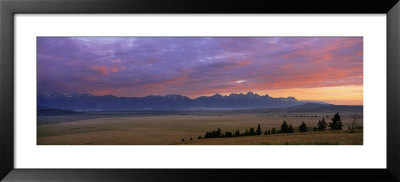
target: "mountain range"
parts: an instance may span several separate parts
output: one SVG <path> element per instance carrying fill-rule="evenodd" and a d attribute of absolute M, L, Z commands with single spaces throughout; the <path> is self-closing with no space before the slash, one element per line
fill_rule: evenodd
<path fill-rule="evenodd" d="M 111 95 L 99 96 L 88 94 L 67 94 L 63 93 L 43 94 L 39 94 L 37 97 L 37 102 L 38 108 L 49 108 L 75 110 L 88 110 L 111 111 L 124 111 L 147 110 L 182 110 L 205 109 L 247 109 L 270 108 L 280 108 L 298 106 L 306 103 L 310 103 L 310 101 L 300 101 L 293 97 L 282 98 L 284 97 L 275 98 L 268 95 L 259 95 L 252 92 L 237 94 L 233 93 L 229 95 L 225 96 L 218 94 L 211 96 L 203 96 L 192 99 L 185 96 L 173 94 L 172 95 L 158 96 L 151 95 L 143 97 L 119 97 Z M 322 103 L 320 102 L 311 102 L 314 103 Z"/>

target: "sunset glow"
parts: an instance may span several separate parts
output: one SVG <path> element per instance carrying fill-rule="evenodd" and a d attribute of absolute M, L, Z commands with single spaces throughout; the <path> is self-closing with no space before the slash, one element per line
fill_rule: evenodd
<path fill-rule="evenodd" d="M 45 94 L 57 92 L 70 93 L 88 93 L 96 95 L 111 95 L 129 97 L 135 97 L 151 95 L 181 94 L 192 98 L 217 94 L 244 93 L 251 91 L 260 95 L 267 94 L 272 97 L 294 97 L 300 100 L 311 100 L 343 105 L 363 105 L 363 37 L 256 37 L 252 38 L 240 37 L 70 37 L 37 37 L 38 94 Z"/>

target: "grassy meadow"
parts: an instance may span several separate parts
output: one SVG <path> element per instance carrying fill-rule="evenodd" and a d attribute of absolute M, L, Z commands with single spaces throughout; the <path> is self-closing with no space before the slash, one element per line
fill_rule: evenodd
<path fill-rule="evenodd" d="M 260 113 L 245 113 L 223 112 L 219 113 L 209 112 L 203 112 L 199 113 L 144 113 L 95 114 L 97 113 L 88 114 L 47 116 L 38 116 L 37 139 L 37 145 L 178 145 L 182 144 L 191 145 L 283 145 L 287 144 L 292 145 L 363 145 L 363 129 L 357 129 L 351 134 L 347 129 L 353 120 L 354 113 L 340 113 L 344 125 L 342 131 L 320 131 L 314 132 L 313 128 L 317 126 L 318 121 L 324 117 L 327 122 L 331 122 L 331 119 L 335 113 L 274 113 L 270 114 Z M 200 136 L 203 137 L 206 132 L 220 128 L 222 132 L 229 131 L 233 132 L 238 129 L 242 132 L 252 127 L 256 130 L 257 124 L 260 124 L 262 131 L 273 129 L 279 130 L 283 120 L 292 125 L 296 133 L 291 133 L 225 138 L 196 139 Z M 308 126 L 308 132 L 302 133 L 298 132 L 298 127 L 303 120 Z M 362 126 L 363 121 L 362 114 L 358 113 L 356 122 L 358 126 Z"/>

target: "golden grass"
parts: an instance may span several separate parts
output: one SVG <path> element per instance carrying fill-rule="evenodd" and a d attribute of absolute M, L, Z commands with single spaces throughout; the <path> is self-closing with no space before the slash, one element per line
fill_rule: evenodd
<path fill-rule="evenodd" d="M 187 141 L 191 136 L 194 140 L 192 144 L 197 145 L 201 145 L 207 140 L 197 141 L 199 135 L 204 136 L 205 132 L 220 128 L 223 132 L 228 130 L 233 132 L 237 129 L 243 131 L 252 127 L 256 128 L 259 122 L 263 130 L 274 128 L 278 129 L 284 119 L 296 129 L 303 120 L 310 127 L 316 126 L 317 122 L 323 116 L 315 117 L 283 117 L 289 114 L 277 114 L 270 117 L 265 117 L 265 114 L 241 114 L 239 115 L 231 114 L 229 115 L 179 115 L 157 116 L 140 116 L 100 118 L 53 124 L 49 124 L 39 125 L 37 129 L 37 145 L 85 145 L 89 144 L 98 145 L 157 145 L 182 144 L 181 139 L 183 138 Z M 316 135 L 311 132 L 306 134 L 300 134 L 296 133 L 287 135 L 275 135 L 218 139 L 210 139 L 211 143 L 218 144 L 235 144 L 239 143 L 248 144 L 275 144 L 285 144 L 286 141 L 296 141 L 295 139 L 289 139 L 290 137 L 301 136 L 297 141 L 302 141 L 306 144 L 310 144 L 322 142 L 326 139 L 333 144 L 351 144 L 353 143 L 362 144 L 362 132 L 354 134 L 348 135 L 344 133 L 327 135 L 325 133 Z M 347 124 L 351 122 L 352 114 L 342 115 L 344 128 L 347 128 Z M 333 113 L 324 114 L 331 117 Z M 357 123 L 362 125 L 362 119 Z M 330 118 L 324 118 L 329 122 Z M 351 142 L 356 139 L 359 142 Z M 276 141 L 271 139 L 277 137 Z M 264 137 L 269 139 L 264 141 Z"/>

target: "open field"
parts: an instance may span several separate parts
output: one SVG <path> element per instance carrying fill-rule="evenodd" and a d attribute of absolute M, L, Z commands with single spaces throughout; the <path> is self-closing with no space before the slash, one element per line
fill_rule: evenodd
<path fill-rule="evenodd" d="M 37 130 L 37 145 L 85 145 L 89 144 L 96 145 L 157 145 L 180 144 L 208 145 L 221 144 L 231 144 L 235 145 L 250 144 L 362 144 L 363 139 L 362 130 L 350 134 L 346 131 L 338 131 L 312 132 L 318 121 L 323 117 L 329 122 L 334 113 L 276 113 L 272 114 L 256 113 L 247 113 L 235 114 L 229 113 L 175 114 L 167 113 L 169 114 L 130 115 L 112 116 L 82 116 L 78 115 L 70 116 L 39 116 L 38 120 L 48 123 L 52 120 L 57 121 L 52 124 L 39 124 Z M 222 132 L 239 130 L 243 131 L 251 127 L 256 128 L 259 123 L 263 131 L 274 128 L 278 130 L 284 119 L 293 126 L 296 131 L 302 120 L 306 123 L 310 132 L 304 133 L 280 134 L 261 136 L 209 139 L 196 140 L 198 136 L 204 137 L 205 132 L 221 128 Z M 341 113 L 342 121 L 346 130 L 353 119 L 354 113 Z M 358 126 L 362 126 L 362 114 L 358 114 L 357 121 Z M 191 136 L 194 141 L 188 141 Z M 182 137 L 186 142 L 181 142 Z M 69 118 L 69 120 L 63 120 L 63 118 Z"/>

